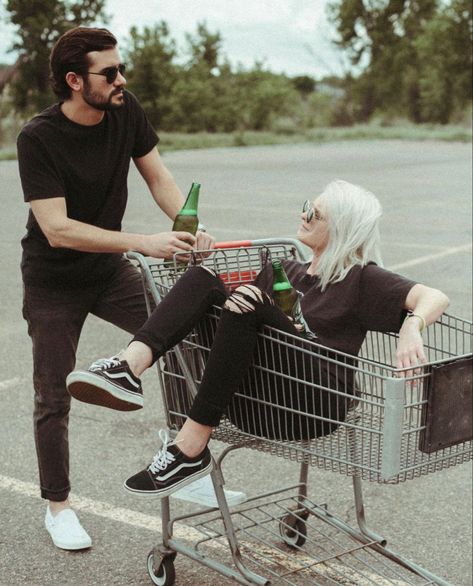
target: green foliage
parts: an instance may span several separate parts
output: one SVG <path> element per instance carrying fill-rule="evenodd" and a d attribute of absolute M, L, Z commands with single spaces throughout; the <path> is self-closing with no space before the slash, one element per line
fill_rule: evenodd
<path fill-rule="evenodd" d="M 139 98 L 153 125 L 162 131 L 221 133 L 234 132 L 234 144 L 245 144 L 249 131 L 271 131 L 280 135 L 295 136 L 312 128 L 331 126 L 355 126 L 359 123 L 377 120 L 388 127 L 393 121 L 406 118 L 413 122 L 445 123 L 464 118 L 472 101 L 471 74 L 472 9 L 470 0 L 330 0 L 330 14 L 339 34 L 338 45 L 349 55 L 353 70 L 342 78 L 315 79 L 305 75 L 290 78 L 272 73 L 257 63 L 250 69 L 234 69 L 222 53 L 222 39 L 219 32 L 211 31 L 204 22 L 198 23 L 195 32 L 186 35 L 184 48 L 180 52 L 165 21 L 139 29 L 132 27 L 125 50 L 128 86 Z M 73 26 L 92 24 L 99 20 L 106 22 L 104 12 L 106 0 L 6 0 L 10 21 L 18 27 L 16 48 L 22 60 L 18 75 L 10 86 L 9 96 L 16 111 L 26 113 L 35 112 L 55 100 L 48 85 L 48 61 L 50 50 L 59 36 Z"/>
<path fill-rule="evenodd" d="M 303 76 L 297 76 L 291 79 L 294 88 L 303 96 L 307 96 L 314 92 L 316 87 L 316 82 L 314 78 L 310 76 L 305 75 Z"/>
<path fill-rule="evenodd" d="M 186 35 L 190 56 L 189 66 L 199 66 L 204 67 L 211 71 L 219 66 L 220 54 L 222 40 L 219 32 L 211 33 L 208 29 L 205 23 L 199 23 L 197 27 L 197 33 L 195 37 L 189 34 Z"/>
<path fill-rule="evenodd" d="M 221 53 L 221 38 L 219 34 L 211 32 L 204 23 L 198 24 L 196 35 L 186 34 L 186 45 L 183 57 L 177 54 L 175 42 L 170 38 L 167 26 L 162 23 L 152 29 L 146 27 L 140 34 L 135 28 L 131 30 L 131 41 L 127 49 L 127 59 L 131 66 L 127 85 L 138 97 L 145 108 L 152 123 L 161 129 L 188 132 L 225 132 L 270 129 L 278 117 L 292 115 L 300 100 L 300 96 L 288 78 L 265 70 L 258 64 L 250 71 L 241 70 L 235 71 Z"/>
<path fill-rule="evenodd" d="M 451 118 L 453 113 L 464 108 L 465 104 L 472 99 L 471 73 L 472 67 L 472 56 L 471 51 L 467 50 L 471 42 L 472 4 L 463 0 L 456 0 L 427 24 L 421 36 L 414 42 L 420 62 L 425 63 L 419 76 L 421 118 L 425 121 L 432 121 L 446 124 Z"/>
<path fill-rule="evenodd" d="M 258 65 L 252 70 L 247 72 L 241 71 L 235 75 L 235 97 L 239 105 L 240 115 L 240 125 L 243 129 L 262 130 L 271 130 L 272 122 L 279 117 L 293 114 L 295 105 L 299 105 L 298 95 L 289 80 L 284 76 L 265 71 Z"/>
<path fill-rule="evenodd" d="M 53 97 L 49 87 L 49 67 L 48 62 L 51 49 L 58 37 L 72 27 L 93 23 L 100 18 L 105 21 L 104 10 L 105 0 L 80 0 L 76 1 L 58 0 L 7 0 L 6 5 L 10 20 L 13 24 L 18 26 L 17 34 L 19 38 L 14 47 L 22 57 L 22 62 L 19 73 L 11 88 L 13 101 L 17 110 L 22 111 L 36 111 L 43 108 L 52 101 Z"/>
<path fill-rule="evenodd" d="M 139 95 L 142 104 L 147 112 L 151 122 L 156 126 L 160 126 L 163 119 L 168 116 L 172 109 L 171 97 L 178 79 L 178 74 L 174 62 L 176 55 L 176 48 L 174 40 L 170 38 L 169 30 L 166 23 L 161 22 L 153 27 L 145 27 L 141 34 L 135 26 L 130 29 L 130 39 L 126 57 L 129 72 L 127 76 L 128 86 L 131 91 Z"/>
<path fill-rule="evenodd" d="M 454 112 L 463 110 L 471 97 L 471 55 L 472 27 L 471 4 L 470 0 L 452 0 L 445 2 L 438 0 L 392 0 L 367 2 L 362 0 L 339 0 L 330 4 L 330 14 L 339 34 L 338 44 L 347 52 L 352 62 L 361 72 L 351 84 L 352 109 L 356 121 L 368 121 L 377 111 L 406 113 L 413 122 L 435 122 L 448 123 Z"/>

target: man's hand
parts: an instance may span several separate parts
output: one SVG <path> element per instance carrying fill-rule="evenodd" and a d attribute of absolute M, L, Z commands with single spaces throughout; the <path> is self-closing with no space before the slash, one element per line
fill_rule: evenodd
<path fill-rule="evenodd" d="M 195 246 L 196 239 L 191 233 L 180 231 L 166 232 L 150 235 L 143 236 L 143 244 L 140 252 L 146 256 L 150 256 L 156 258 L 173 259 L 174 254 L 179 253 L 184 253 L 192 251 Z M 188 254 L 181 259 L 186 260 L 190 259 Z"/>

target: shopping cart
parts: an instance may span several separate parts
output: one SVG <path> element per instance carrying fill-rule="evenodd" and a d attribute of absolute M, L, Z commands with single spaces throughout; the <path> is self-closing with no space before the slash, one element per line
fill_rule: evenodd
<path fill-rule="evenodd" d="M 449 585 L 445 581 L 391 550 L 383 537 L 368 528 L 365 519 L 361 480 L 395 484 L 471 460 L 472 456 L 471 380 L 472 376 L 471 323 L 446 314 L 423 333 L 428 363 L 402 377 L 392 364 L 397 335 L 369 332 L 358 359 L 265 326 L 259 337 L 254 362 L 231 405 L 212 437 L 228 444 L 216 461 L 211 475 L 219 507 L 206 509 L 172 518 L 169 498 L 162 498 L 162 542 L 148 554 L 147 567 L 152 583 L 162 586 L 171 586 L 175 580 L 174 560 L 178 552 L 244 585 L 396 585 L 424 586 L 430 584 Z M 176 434 L 185 420 L 204 369 L 220 310 L 215 307 L 197 328 L 157 364 L 168 428 Z M 260 494 L 229 510 L 223 489 L 222 461 L 230 452 L 238 448 L 257 450 L 300 463 L 299 479 L 292 484 Z M 214 269 L 231 289 L 251 281 L 268 260 L 305 257 L 299 242 L 287 238 L 221 243 L 211 256 L 193 254 L 193 260 Z M 352 527 L 328 509 L 327 505 L 314 502 L 308 496 L 307 485 L 309 465 L 351 476 L 358 527 Z M 183 271 L 177 263 L 148 261 L 140 255 L 131 253 L 141 269 L 149 313 Z M 283 365 L 300 353 L 314 357 L 341 380 L 352 380 L 351 391 L 345 385 L 328 389 L 304 359 L 300 371 L 289 375 Z M 343 418 L 330 411 L 315 414 L 305 411 L 301 397 L 309 393 L 333 394 Z M 187 534 L 196 537 L 193 545 L 176 536 L 175 523 L 185 521 Z M 296 421 L 300 434 L 297 438 L 283 431 L 287 418 Z M 313 431 L 326 425 L 326 434 L 313 438 Z M 273 388 L 284 389 L 275 405 Z"/>

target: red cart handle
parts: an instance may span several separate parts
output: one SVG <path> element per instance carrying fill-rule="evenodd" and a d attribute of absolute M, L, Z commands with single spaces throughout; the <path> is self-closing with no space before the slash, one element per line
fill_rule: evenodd
<path fill-rule="evenodd" d="M 218 249 L 241 248 L 245 247 L 249 247 L 253 245 L 253 241 L 249 240 L 236 240 L 238 241 L 233 241 L 219 242 L 215 243 L 215 248 Z"/>

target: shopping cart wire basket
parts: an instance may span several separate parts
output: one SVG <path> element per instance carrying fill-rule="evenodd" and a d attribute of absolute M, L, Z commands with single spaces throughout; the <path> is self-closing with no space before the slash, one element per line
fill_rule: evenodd
<path fill-rule="evenodd" d="M 266 326 L 259 335 L 254 361 L 232 403 L 212 437 L 229 445 L 215 464 L 212 476 L 219 508 L 213 515 L 207 510 L 171 520 L 169 498 L 162 499 L 163 541 L 148 556 L 148 570 L 153 583 L 168 586 L 174 583 L 174 557 L 178 551 L 243 584 L 414 584 L 449 584 L 388 548 L 385 539 L 366 526 L 361 480 L 395 484 L 471 460 L 472 454 L 471 389 L 472 385 L 471 322 L 446 314 L 424 332 L 424 341 L 428 362 L 413 371 L 400 372 L 393 364 L 397 335 L 370 331 L 357 358 Z M 177 432 L 184 423 L 201 379 L 221 310 L 215 307 L 191 334 L 159 362 L 158 370 L 168 428 Z M 230 451 L 241 447 L 257 450 L 301 463 L 298 483 L 260 495 L 229 512 L 223 491 L 222 461 Z M 192 260 L 216 271 L 230 289 L 252 281 L 268 260 L 293 258 L 304 259 L 304 250 L 298 241 L 287 238 L 219 243 L 213 254 L 192 253 Z M 358 526 L 356 530 L 307 497 L 308 469 L 314 466 L 352 477 Z M 128 254 L 140 265 L 149 313 L 182 274 L 182 266 L 175 262 L 149 261 L 135 253 Z M 201 519 L 195 526 L 204 536 L 193 548 L 173 538 L 172 527 L 177 520 Z M 232 554 L 233 567 L 218 560 L 224 550 L 223 541 Z M 200 553 L 204 544 L 211 547 L 211 555 Z M 289 360 L 298 366 L 288 371 Z"/>

